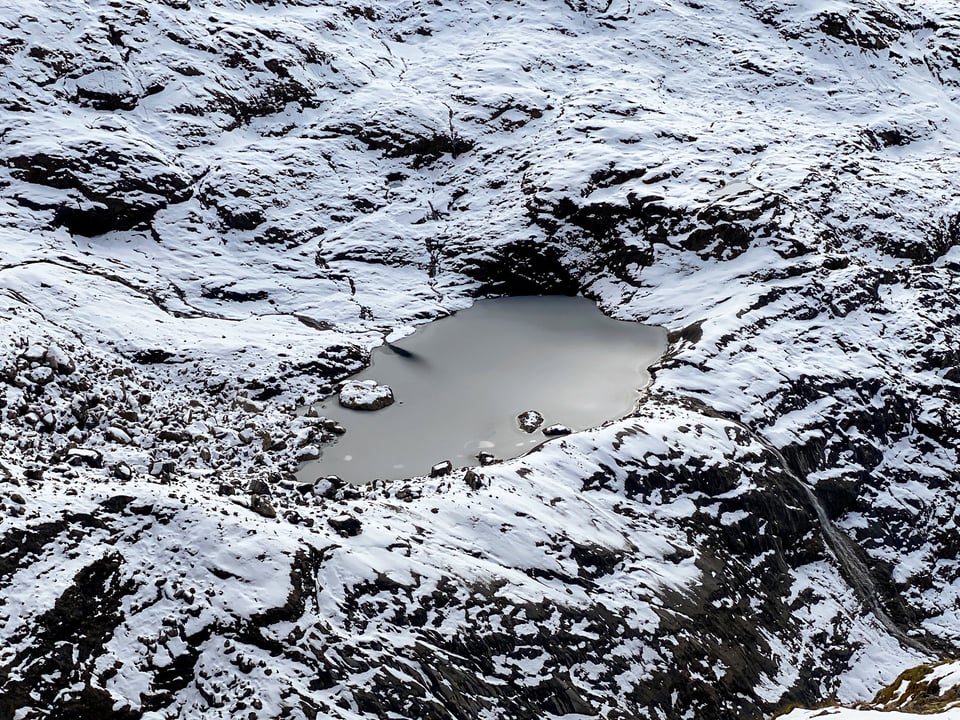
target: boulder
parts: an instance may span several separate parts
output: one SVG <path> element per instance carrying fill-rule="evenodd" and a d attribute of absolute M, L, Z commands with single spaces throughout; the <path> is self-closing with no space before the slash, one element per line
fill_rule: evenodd
<path fill-rule="evenodd" d="M 337 475 L 329 475 L 318 479 L 313 483 L 305 483 L 298 486 L 297 489 L 303 495 L 310 493 L 328 499 L 332 499 L 336 497 L 338 491 L 345 487 L 346 483 Z"/>
<path fill-rule="evenodd" d="M 157 212 L 171 204 L 186 201 L 192 194 L 192 179 L 164 155 L 132 137 L 123 137 L 122 132 L 107 135 L 95 135 L 66 138 L 33 139 L 16 144 L 16 153 L 6 158 L 6 164 L 15 178 L 26 183 L 18 193 L 18 202 L 34 208 L 52 210 L 54 223 L 77 235 L 94 236 L 115 230 L 126 230 L 151 222 Z"/>
<path fill-rule="evenodd" d="M 93 449 L 76 447 L 68 449 L 65 454 L 65 461 L 72 466 L 80 466 L 82 465 L 93 468 L 103 468 L 103 455 L 100 451 Z"/>
<path fill-rule="evenodd" d="M 260 478 L 254 477 L 248 481 L 245 489 L 247 493 L 253 495 L 270 496 L 271 492 L 269 484 Z"/>
<path fill-rule="evenodd" d="M 444 476 L 450 473 L 453 468 L 451 461 L 446 460 L 432 466 L 430 473 L 430 477 L 433 478 Z"/>
<path fill-rule="evenodd" d="M 518 425 L 520 429 L 527 433 L 532 433 L 538 429 L 542 424 L 544 420 L 543 416 L 536 410 L 529 410 L 518 414 L 517 419 Z"/>
<path fill-rule="evenodd" d="M 68 355 L 56 344 L 51 344 L 44 353 L 42 361 L 46 362 L 51 369 L 63 375 L 69 375 L 76 371 L 76 365 L 72 358 Z"/>
<path fill-rule="evenodd" d="M 136 107 L 144 91 L 132 76 L 118 68 L 112 68 L 107 65 L 101 68 L 95 69 L 67 82 L 64 87 L 72 95 L 72 99 L 80 105 L 108 111 L 131 110 Z"/>
<path fill-rule="evenodd" d="M 328 518 L 328 523 L 337 533 L 343 537 L 349 537 L 358 535 L 362 529 L 362 524 L 358 519 L 349 515 L 343 515 L 335 517 Z"/>
<path fill-rule="evenodd" d="M 277 517 L 277 513 L 270 500 L 266 495 L 250 495 L 249 509 L 264 517 L 272 519 Z"/>
<path fill-rule="evenodd" d="M 463 476 L 463 480 L 468 487 L 473 490 L 478 490 L 483 487 L 482 476 L 472 470 L 468 469 Z"/>
<path fill-rule="evenodd" d="M 129 444 L 133 441 L 130 435 L 126 430 L 118 426 L 110 426 L 106 432 L 106 437 L 110 440 L 120 444 Z"/>
<path fill-rule="evenodd" d="M 371 379 L 363 381 L 347 381 L 342 387 L 339 394 L 339 401 L 340 405 L 349 409 L 369 411 L 378 410 L 393 404 L 395 399 L 391 387 L 384 385 L 380 385 Z"/>

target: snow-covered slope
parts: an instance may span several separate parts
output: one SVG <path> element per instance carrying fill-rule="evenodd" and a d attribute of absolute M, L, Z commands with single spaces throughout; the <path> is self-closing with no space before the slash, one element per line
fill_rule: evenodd
<path fill-rule="evenodd" d="M 781 716 L 789 720 L 804 720 L 817 717 L 833 718 L 837 720 L 903 720 L 920 716 L 948 720 L 960 717 L 960 665 L 955 661 L 948 661 L 931 666 L 921 666 L 902 673 L 892 684 L 880 691 L 870 703 L 859 703 L 853 707 L 845 707 L 829 704 L 814 710 L 796 709 Z"/>
<path fill-rule="evenodd" d="M 960 588 L 957 548 L 958 347 L 960 15 L 952 2 L 833 1 L 701 3 L 672 1 L 326 2 L 0 0 L 0 501 L 0 717 L 605 717 L 761 717 L 790 703 L 866 700 L 906 668 L 957 652 Z M 489 294 L 584 292 L 612 315 L 666 325 L 672 342 L 639 413 L 592 432 L 573 434 L 519 460 L 441 478 L 350 488 L 298 486 L 290 472 L 337 429 L 295 409 L 325 395 L 382 341 Z"/>

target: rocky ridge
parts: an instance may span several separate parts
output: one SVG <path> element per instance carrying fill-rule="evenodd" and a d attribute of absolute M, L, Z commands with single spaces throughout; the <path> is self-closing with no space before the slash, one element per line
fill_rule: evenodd
<path fill-rule="evenodd" d="M 905 668 L 957 653 L 957 284 L 960 211 L 956 198 L 960 14 L 947 2 L 742 3 L 711 8 L 684 2 L 447 3 L 391 2 L 361 7 L 323 2 L 8 2 L 0 15 L 0 247 L 0 619 L 0 717 L 417 717 L 761 717 L 790 704 L 866 700 Z M 672 343 L 636 416 L 556 440 L 520 460 L 428 479 L 354 487 L 298 484 L 290 473 L 340 429 L 296 409 L 330 393 L 388 336 L 466 306 L 477 296 L 528 292 L 588 294 L 613 316 L 666 325 Z"/>

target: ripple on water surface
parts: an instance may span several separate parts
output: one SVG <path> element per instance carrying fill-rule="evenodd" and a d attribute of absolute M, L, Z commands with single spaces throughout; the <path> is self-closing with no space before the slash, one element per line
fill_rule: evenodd
<path fill-rule="evenodd" d="M 348 432 L 323 450 L 320 460 L 305 464 L 298 474 L 303 481 L 332 474 L 352 483 L 426 475 L 434 465 L 447 460 L 457 467 L 477 465 L 481 452 L 502 460 L 518 456 L 547 440 L 543 430 L 559 424 L 580 431 L 630 413 L 636 406 L 639 391 L 649 382 L 648 368 L 665 349 L 665 333 L 662 329 L 605 317 L 593 302 L 583 298 L 547 296 L 506 298 L 478 301 L 471 308 L 423 326 L 390 348 L 380 348 L 373 353 L 371 366 L 352 379 L 372 379 L 393 389 L 395 403 L 376 412 L 341 408 L 335 395 L 317 406 L 321 414 L 339 421 Z M 543 423 L 531 433 L 521 428 L 517 416 L 532 410 L 543 416 Z"/>

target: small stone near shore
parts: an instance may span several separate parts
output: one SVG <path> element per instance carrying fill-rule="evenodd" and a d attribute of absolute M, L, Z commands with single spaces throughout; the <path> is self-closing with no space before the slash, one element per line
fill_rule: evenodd
<path fill-rule="evenodd" d="M 362 524 L 358 519 L 349 515 L 340 515 L 342 516 L 328 518 L 328 524 L 342 537 L 350 537 L 358 535 L 362 529 Z"/>
<path fill-rule="evenodd" d="M 527 433 L 532 433 L 538 429 L 542 424 L 544 420 L 543 416 L 536 410 L 529 410 L 518 414 L 517 419 L 518 425 L 520 429 Z"/>
<path fill-rule="evenodd" d="M 436 464 L 430 469 L 430 477 L 433 478 L 444 476 L 450 473 L 453 468 L 451 461 L 447 460 Z"/>
<path fill-rule="evenodd" d="M 496 456 L 489 452 L 482 451 L 477 454 L 477 458 L 481 466 L 486 466 L 496 462 Z"/>

